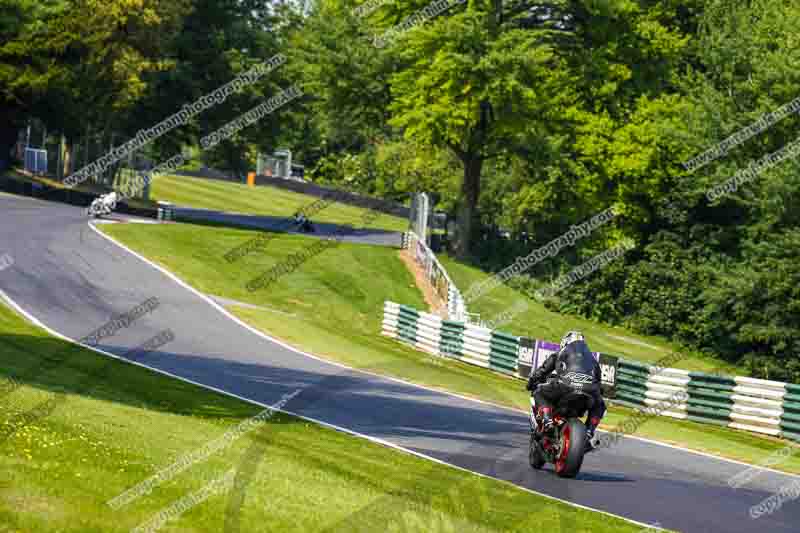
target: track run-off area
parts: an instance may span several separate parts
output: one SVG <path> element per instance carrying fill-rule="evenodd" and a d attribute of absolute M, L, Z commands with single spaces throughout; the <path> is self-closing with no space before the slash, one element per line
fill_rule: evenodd
<path fill-rule="evenodd" d="M 0 248 L 14 257 L 14 264 L 0 275 L 0 289 L 18 309 L 50 330 L 73 340 L 83 337 L 115 315 L 122 313 L 155 296 L 160 306 L 96 347 L 118 357 L 168 327 L 176 337 L 168 346 L 137 358 L 137 364 L 266 406 L 298 390 L 302 390 L 282 410 L 398 448 L 549 496 L 646 524 L 659 523 L 661 527 L 688 532 L 800 532 L 800 504 L 791 501 L 773 513 L 752 520 L 749 509 L 798 478 L 767 469 L 745 486 L 733 490 L 727 482 L 747 465 L 634 438 L 623 438 L 618 445 L 587 455 L 580 475 L 574 480 L 558 479 L 550 468 L 534 472 L 528 465 L 528 421 L 525 413 L 352 369 L 304 353 L 249 327 L 179 279 L 117 243 L 88 223 L 82 208 L 0 194 Z"/>

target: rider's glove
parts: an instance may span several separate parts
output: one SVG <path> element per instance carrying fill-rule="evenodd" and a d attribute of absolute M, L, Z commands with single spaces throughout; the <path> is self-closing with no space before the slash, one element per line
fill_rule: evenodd
<path fill-rule="evenodd" d="M 536 388 L 536 381 L 532 377 L 528 379 L 526 387 L 527 390 L 532 391 Z"/>

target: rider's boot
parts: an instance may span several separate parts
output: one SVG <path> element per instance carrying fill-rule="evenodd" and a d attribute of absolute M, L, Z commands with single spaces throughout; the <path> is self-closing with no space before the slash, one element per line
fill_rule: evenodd
<path fill-rule="evenodd" d="M 597 448 L 597 441 L 595 437 L 595 433 L 596 429 L 600 422 L 600 419 L 597 417 L 592 417 L 587 425 L 587 439 L 586 437 L 587 448 L 591 450 Z"/>

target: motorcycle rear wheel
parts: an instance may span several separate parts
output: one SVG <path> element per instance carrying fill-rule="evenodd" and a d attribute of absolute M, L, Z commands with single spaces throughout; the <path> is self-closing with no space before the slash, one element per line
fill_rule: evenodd
<path fill-rule="evenodd" d="M 561 428 L 561 447 L 555 461 L 555 471 L 558 476 L 568 478 L 574 478 L 580 470 L 584 457 L 586 428 L 582 421 L 577 418 L 570 418 Z"/>

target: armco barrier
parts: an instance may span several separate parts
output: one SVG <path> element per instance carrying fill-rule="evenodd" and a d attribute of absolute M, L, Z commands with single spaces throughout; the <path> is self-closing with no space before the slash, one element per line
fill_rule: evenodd
<path fill-rule="evenodd" d="M 399 304 L 387 301 L 384 305 L 384 312 L 382 324 L 382 334 L 393 338 L 397 338 L 399 334 L 398 330 L 399 320 L 399 312 L 400 308 Z"/>
<path fill-rule="evenodd" d="M 440 334 L 440 344 L 439 348 L 440 354 L 449 357 L 459 358 L 463 355 L 465 325 L 461 323 L 447 320 L 442 320 Z"/>
<path fill-rule="evenodd" d="M 689 420 L 723 426 L 728 426 L 732 420 L 730 416 L 733 404 L 733 391 L 736 385 L 735 380 L 729 377 L 713 375 L 700 372 L 690 372 L 690 381 L 688 385 L 689 397 L 687 411 Z"/>
<path fill-rule="evenodd" d="M 462 356 L 458 359 L 486 368 L 490 368 L 491 338 L 491 330 L 476 325 L 468 324 L 465 329 L 464 338 L 464 346 Z"/>
<path fill-rule="evenodd" d="M 782 436 L 795 440 L 800 441 L 800 385 L 786 384 L 786 393 L 783 399 L 782 407 L 783 411 L 781 416 L 780 425 Z"/>
<path fill-rule="evenodd" d="M 382 334 L 411 344 L 417 347 L 417 325 L 419 314 L 415 309 L 391 302 L 385 302 L 384 307 L 384 318 L 382 324 Z"/>
<path fill-rule="evenodd" d="M 420 314 L 412 308 L 400 305 L 398 315 L 398 338 L 412 344 L 416 344 L 417 338 L 417 321 Z"/>
<path fill-rule="evenodd" d="M 427 245 L 424 240 L 419 237 L 412 231 L 403 233 L 402 245 L 412 252 L 415 260 L 424 271 L 426 279 L 431 285 L 439 296 L 446 304 L 447 318 L 460 321 L 467 320 L 468 316 L 464 301 L 457 287 L 452 281 L 434 253 Z"/>
<path fill-rule="evenodd" d="M 629 406 L 637 408 L 645 405 L 645 401 L 649 371 L 648 366 L 639 363 L 624 359 L 620 359 L 617 374 L 617 386 L 616 397 L 619 402 Z"/>
<path fill-rule="evenodd" d="M 777 436 L 781 434 L 781 420 L 783 413 L 783 400 L 786 393 L 786 383 L 745 377 L 734 377 L 735 385 L 732 396 L 733 404 L 730 416 L 732 420 L 728 427 Z"/>
<path fill-rule="evenodd" d="M 656 409 L 664 405 L 656 414 L 780 437 L 800 441 L 800 385 L 743 377 L 732 377 L 660 367 L 620 358 L 616 375 L 616 396 L 613 401 L 638 409 Z M 475 325 L 452 321 L 389 301 L 384 304 L 382 334 L 405 342 L 420 350 L 436 355 L 452 358 L 508 375 L 517 377 L 519 344 L 519 337 Z"/>
<path fill-rule="evenodd" d="M 440 317 L 426 313 L 423 313 L 418 316 L 416 324 L 416 346 L 422 350 L 435 355 L 439 355 L 441 322 L 442 320 Z"/>
<path fill-rule="evenodd" d="M 507 374 L 516 375 L 517 367 L 517 357 L 519 345 L 519 338 L 512 335 L 496 331 L 492 331 L 490 341 L 489 365 L 491 369 Z"/>

